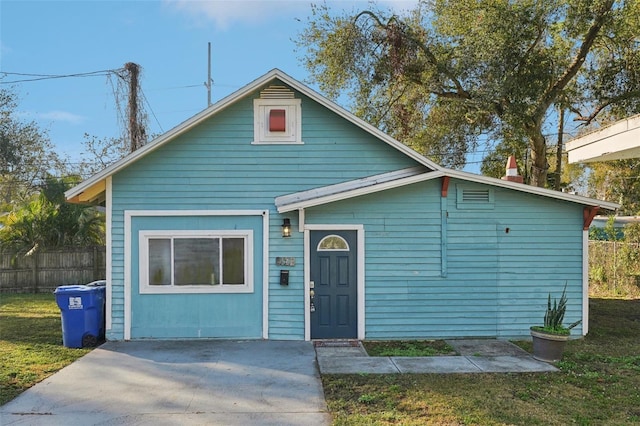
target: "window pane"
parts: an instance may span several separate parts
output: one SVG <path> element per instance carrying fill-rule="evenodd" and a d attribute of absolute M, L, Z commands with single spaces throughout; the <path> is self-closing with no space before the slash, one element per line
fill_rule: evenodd
<path fill-rule="evenodd" d="M 245 283 L 244 274 L 244 238 L 223 238 L 223 284 L 230 284 L 241 285 Z"/>
<path fill-rule="evenodd" d="M 150 285 L 171 285 L 171 239 L 148 239 L 149 251 L 149 267 L 148 276 Z"/>
<path fill-rule="evenodd" d="M 176 238 L 174 241 L 174 281 L 175 285 L 212 285 L 219 284 L 219 238 Z"/>
<path fill-rule="evenodd" d="M 325 250 L 344 250 L 348 251 L 349 249 L 348 243 L 341 237 L 336 235 L 330 235 L 325 237 L 324 237 L 318 246 L 318 251 Z"/>

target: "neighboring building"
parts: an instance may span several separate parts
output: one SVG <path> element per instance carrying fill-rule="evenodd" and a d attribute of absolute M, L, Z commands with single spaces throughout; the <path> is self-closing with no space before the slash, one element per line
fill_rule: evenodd
<path fill-rule="evenodd" d="M 279 70 L 273 70 L 67 192 L 70 201 L 106 204 L 108 241 L 107 336 L 110 340 L 192 338 L 285 339 L 353 338 L 366 339 L 485 337 L 528 337 L 530 325 L 541 323 L 549 292 L 558 298 L 566 282 L 569 299 L 566 322 L 585 319 L 575 334 L 587 333 L 588 282 L 587 269 L 588 226 L 599 209 L 616 209 L 619 205 L 517 183 L 514 176 L 501 180 L 443 168 L 368 124 Z"/>
<path fill-rule="evenodd" d="M 629 225 L 640 224 L 640 216 L 595 216 L 592 222 L 590 230 L 590 238 L 598 240 L 608 240 L 613 238 L 606 229 L 609 222 L 613 217 L 613 227 L 615 230 L 615 239 L 624 239 L 624 228 Z"/>
<path fill-rule="evenodd" d="M 640 158 L 640 114 L 632 117 L 622 120 L 605 127 L 573 139 L 566 144 L 566 148 L 569 163 L 583 163 L 609 161 L 636 158 Z"/>

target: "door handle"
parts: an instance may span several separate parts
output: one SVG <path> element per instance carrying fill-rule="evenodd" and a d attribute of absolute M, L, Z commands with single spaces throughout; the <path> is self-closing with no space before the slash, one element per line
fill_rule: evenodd
<path fill-rule="evenodd" d="M 314 302 L 315 292 L 313 289 L 313 282 L 311 282 L 311 289 L 309 293 L 310 297 L 310 312 L 315 312 L 315 306 Z"/>

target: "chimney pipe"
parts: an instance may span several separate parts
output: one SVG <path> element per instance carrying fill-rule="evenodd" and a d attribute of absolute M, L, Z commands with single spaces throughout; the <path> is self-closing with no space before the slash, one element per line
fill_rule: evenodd
<path fill-rule="evenodd" d="M 508 158 L 506 166 L 506 175 L 501 178 L 503 180 L 521 183 L 523 183 L 523 177 L 518 174 L 517 165 L 515 157 L 513 155 Z"/>

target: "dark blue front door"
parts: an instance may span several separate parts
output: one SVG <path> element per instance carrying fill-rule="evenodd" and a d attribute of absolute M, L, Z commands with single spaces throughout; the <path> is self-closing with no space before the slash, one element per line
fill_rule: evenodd
<path fill-rule="evenodd" d="M 357 231 L 311 231 L 310 238 L 310 278 L 312 283 L 311 318 L 311 339 L 340 339 L 357 338 Z"/>

